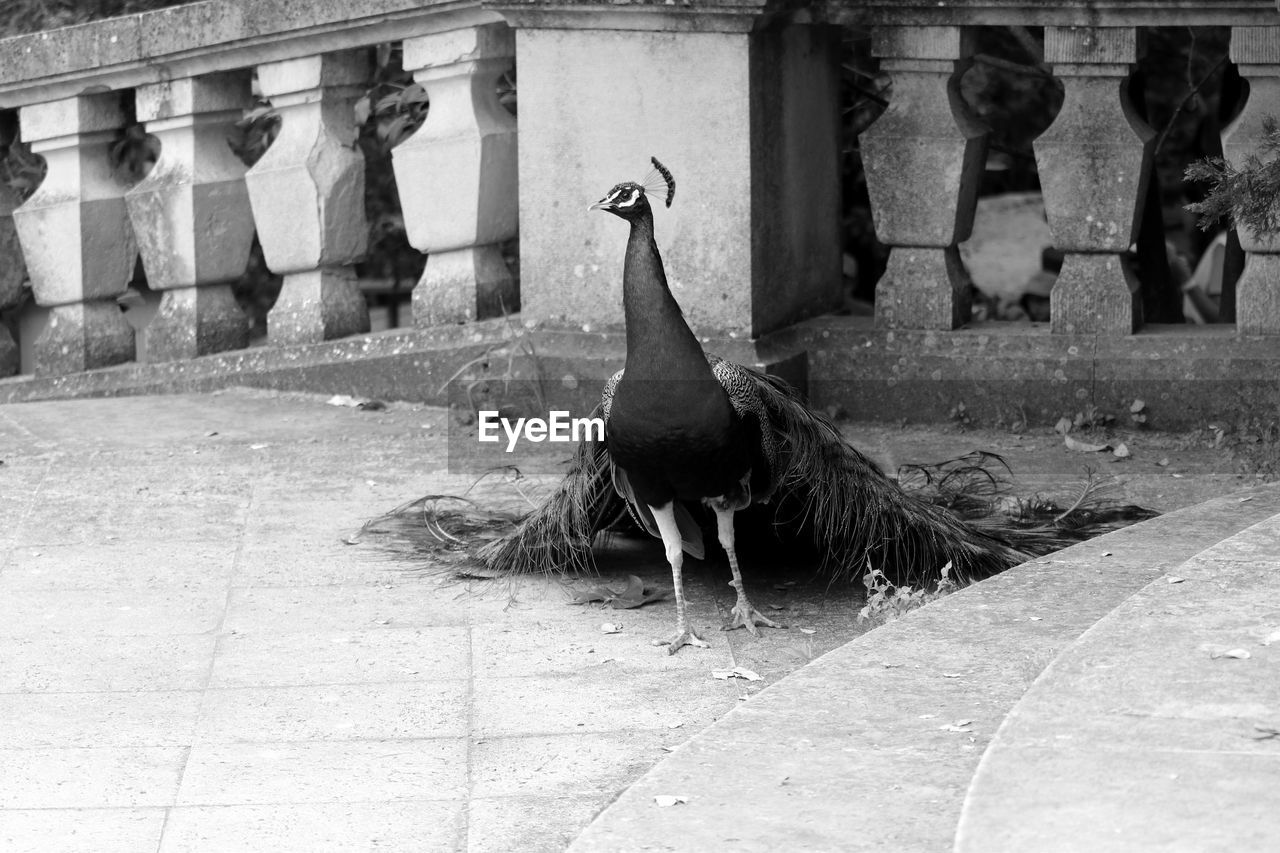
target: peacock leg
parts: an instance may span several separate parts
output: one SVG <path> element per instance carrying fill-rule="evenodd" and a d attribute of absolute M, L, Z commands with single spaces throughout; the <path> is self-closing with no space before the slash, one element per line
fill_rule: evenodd
<path fill-rule="evenodd" d="M 675 634 L 667 640 L 658 639 L 653 641 L 653 645 L 667 645 L 668 654 L 673 654 L 686 644 L 706 648 L 710 645 L 700 638 L 691 628 L 689 624 L 682 584 L 682 564 L 684 556 L 681 537 L 674 510 L 674 501 L 661 508 L 650 506 L 663 542 L 667 559 L 671 567 L 672 573 L 677 614 L 677 628 Z"/>
<path fill-rule="evenodd" d="M 734 542 L 734 510 L 717 507 L 713 503 L 712 507 L 716 515 L 719 542 L 727 554 L 733 577 L 730 584 L 737 591 L 737 600 L 732 610 L 732 621 L 721 629 L 728 630 L 744 627 L 754 636 L 759 636 L 758 625 L 776 628 L 787 627 L 766 617 L 754 608 L 748 600 L 739 567 Z"/>

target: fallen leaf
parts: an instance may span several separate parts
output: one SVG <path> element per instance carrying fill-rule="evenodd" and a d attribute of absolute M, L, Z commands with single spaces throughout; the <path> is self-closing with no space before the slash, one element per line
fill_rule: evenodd
<path fill-rule="evenodd" d="M 1101 556 L 1105 557 L 1113 555 L 1111 554 L 1113 553 L 1109 551 L 1105 551 L 1101 553 Z"/>
<path fill-rule="evenodd" d="M 1161 467 L 1166 467 L 1170 464 L 1170 460 L 1166 457 L 1164 457 L 1155 464 Z"/>
<path fill-rule="evenodd" d="M 1246 497 L 1240 498 L 1238 502 L 1241 503 L 1247 502 L 1253 500 L 1253 496 L 1248 496 Z"/>
<path fill-rule="evenodd" d="M 672 591 L 663 587 L 646 587 L 638 576 L 631 575 L 625 588 L 620 592 L 604 585 L 594 586 L 575 594 L 569 603 L 577 605 L 598 602 L 615 608 L 626 609 L 633 609 L 648 603 L 664 600 Z"/>
<path fill-rule="evenodd" d="M 939 727 L 939 730 L 958 733 L 971 733 L 973 730 L 964 725 L 957 725 L 949 724 Z"/>
<path fill-rule="evenodd" d="M 685 723 L 682 721 L 672 722 L 667 724 L 668 729 L 676 729 L 682 727 Z"/>
<path fill-rule="evenodd" d="M 1130 452 L 1125 443 L 1119 443 L 1113 450 L 1113 455 L 1117 458 L 1127 458 L 1131 456 Z"/>
<path fill-rule="evenodd" d="M 1140 413 L 1145 407 L 1145 402 L 1140 399 L 1135 399 L 1130 407 L 1130 412 L 1134 414 Z"/>
<path fill-rule="evenodd" d="M 264 443 L 259 443 L 250 445 L 250 450 L 258 450 L 265 449 L 271 445 Z"/>
<path fill-rule="evenodd" d="M 947 678 L 961 678 L 963 674 L 959 673 L 942 673 L 942 677 Z"/>
<path fill-rule="evenodd" d="M 811 635 L 816 633 L 816 629 L 802 627 L 798 629 L 805 634 Z"/>
<path fill-rule="evenodd" d="M 1062 417 L 1057 422 L 1055 426 L 1055 431 L 1065 436 L 1073 427 L 1073 423 L 1071 419 L 1066 417 Z"/>
<path fill-rule="evenodd" d="M 1219 652 L 1211 654 L 1211 658 L 1216 659 L 1224 658 L 1235 659 L 1247 659 L 1251 658 L 1251 652 L 1241 648 L 1237 648 L 1223 652 Z"/>
<path fill-rule="evenodd" d="M 355 407 L 359 405 L 360 401 L 349 395 L 335 395 L 326 400 L 327 405 L 343 407 Z"/>
<path fill-rule="evenodd" d="M 1167 583 L 1172 584 L 1179 584 L 1185 582 L 1184 578 L 1176 576 L 1168 576 L 1166 579 Z"/>
<path fill-rule="evenodd" d="M 1067 449 L 1078 452 L 1099 452 L 1113 449 L 1110 445 L 1085 443 L 1072 438 L 1068 435 L 1064 435 L 1064 443 Z"/>
<path fill-rule="evenodd" d="M 660 807 L 670 807 L 680 804 L 684 804 L 688 802 L 687 798 L 682 796 L 668 795 L 658 795 L 654 796 L 655 803 Z"/>
<path fill-rule="evenodd" d="M 731 670 L 716 670 L 712 671 L 712 677 L 717 679 L 724 680 L 732 678 L 739 678 L 750 681 L 755 681 L 762 680 L 762 677 L 755 672 L 742 667 L 735 667 Z"/>
<path fill-rule="evenodd" d="M 930 713 L 931 714 L 923 714 L 919 715 L 919 719 L 934 719 L 939 715 Z"/>
<path fill-rule="evenodd" d="M 620 633 L 622 629 L 621 625 L 613 623 L 602 623 L 600 627 L 601 632 L 605 634 L 613 634 Z"/>
<path fill-rule="evenodd" d="M 1028 619 L 1030 621 L 1042 621 L 1043 617 L 1035 616 L 1029 616 Z"/>

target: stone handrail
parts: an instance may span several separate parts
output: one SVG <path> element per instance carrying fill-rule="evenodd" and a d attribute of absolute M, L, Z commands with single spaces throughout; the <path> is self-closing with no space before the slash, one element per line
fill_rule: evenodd
<path fill-rule="evenodd" d="M 1135 281 L 1123 258 L 1137 231 L 1154 138 L 1124 93 L 1144 26 L 1229 24 L 1233 29 L 1231 57 L 1251 87 L 1246 110 L 1224 135 L 1227 156 L 1238 161 L 1256 148 L 1265 116 L 1280 114 L 1280 15 L 1273 0 L 894 0 L 611 2 L 572 0 L 382 0 L 366 3 L 209 0 L 0 42 L 0 111 L 17 111 L 21 137 L 49 163 L 47 179 L 21 207 L 0 190 L 0 310 L 16 302 L 23 260 L 47 323 L 34 343 L 36 373 L 57 375 L 134 360 L 139 348 L 117 305 L 139 252 L 151 287 L 165 294 L 147 333 L 146 360 L 173 361 L 246 346 L 245 322 L 229 286 L 243 271 L 255 228 L 269 267 L 285 280 L 269 319 L 269 344 L 305 344 L 364 332 L 369 319 L 351 267 L 366 249 L 362 163 L 351 105 L 370 78 L 368 46 L 403 40 L 405 63 L 432 98 L 427 121 L 392 154 L 410 243 L 430 257 L 413 297 L 417 325 L 472 321 L 519 302 L 525 324 L 592 328 L 619 324 L 616 269 L 623 239 L 614 221 L 581 215 L 586 202 L 658 153 L 678 175 L 681 203 L 661 215 L 660 242 L 685 312 L 700 331 L 755 339 L 839 302 L 838 25 L 872 26 L 874 51 L 895 83 L 888 110 L 859 139 L 879 237 L 892 251 L 876 300 L 880 328 L 952 330 L 969 321 L 968 279 L 956 247 L 969 235 L 988 130 L 967 112 L 956 87 L 973 54 L 972 26 L 999 24 L 1045 26 L 1045 62 L 1067 89 L 1063 109 L 1035 146 L 1051 231 L 1066 260 L 1051 296 L 1053 333 L 1126 337 L 1142 326 Z M 1279 261 L 1272 242 L 1242 234 L 1249 265 L 1238 287 L 1238 329 L 1247 333 L 1280 333 L 1280 298 L 1268 284 Z M 126 122 L 130 94 L 139 120 L 162 142 L 158 163 L 137 186 L 122 186 L 107 166 L 107 149 Z M 262 159 L 247 171 L 222 140 L 249 105 L 254 71 L 260 93 L 282 117 L 282 131 Z M 493 82 L 519 55 L 521 127 L 493 98 Z M 521 256 L 519 292 L 496 246 L 518 232 Z M 0 374 L 14 371 L 13 343 L 0 323 Z M 680 280 L 680 270 L 699 270 L 697 282 Z"/>
<path fill-rule="evenodd" d="M 365 253 L 364 170 L 352 105 L 371 79 L 368 46 L 403 40 L 405 62 L 436 104 L 429 118 L 393 158 L 399 185 L 431 188 L 449 201 L 425 212 L 413 196 L 404 205 L 414 215 L 408 233 L 415 247 L 432 255 L 424 277 L 437 299 L 426 315 L 438 323 L 476 318 L 477 303 L 515 289 L 495 244 L 516 235 L 515 120 L 497 103 L 492 84 L 514 59 L 513 38 L 499 15 L 473 2 L 426 0 L 300 4 L 284 0 L 214 0 L 0 41 L 0 109 L 17 109 L 21 138 L 47 160 L 47 176 L 31 198 L 11 212 L 0 206 L 0 250 L 8 249 L 10 275 L 0 278 L 0 308 L 13 303 L 20 273 L 7 230 L 15 229 L 37 303 L 50 313 L 34 344 L 36 373 L 62 374 L 129 361 L 138 353 L 134 333 L 117 306 L 140 252 L 150 288 L 165 294 L 147 330 L 147 360 L 184 359 L 247 345 L 247 323 L 229 287 L 245 270 L 255 227 L 269 268 L 285 278 L 268 322 L 273 345 L 314 342 L 369 331 L 368 313 L 351 265 Z M 107 149 L 128 119 L 122 94 L 132 91 L 138 120 L 161 141 L 160 157 L 143 180 L 129 188 L 110 172 Z M 246 169 L 224 143 L 229 129 L 251 107 L 251 75 L 256 68 L 259 91 L 282 117 L 279 136 L 252 169 Z M 8 332 L 0 329 L 0 367 L 14 362 Z"/>

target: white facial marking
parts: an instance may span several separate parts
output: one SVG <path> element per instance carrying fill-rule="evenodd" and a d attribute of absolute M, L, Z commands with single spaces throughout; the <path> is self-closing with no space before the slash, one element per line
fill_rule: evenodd
<path fill-rule="evenodd" d="M 614 205 L 621 208 L 633 206 L 637 201 L 639 197 L 639 191 L 633 187 L 628 189 L 629 195 L 627 198 L 616 201 Z"/>

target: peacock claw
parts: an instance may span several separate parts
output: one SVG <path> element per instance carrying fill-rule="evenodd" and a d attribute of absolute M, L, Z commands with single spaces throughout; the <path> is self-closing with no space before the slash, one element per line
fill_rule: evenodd
<path fill-rule="evenodd" d="M 678 630 L 669 640 L 656 639 L 651 643 L 656 646 L 666 646 L 669 655 L 674 655 L 682 646 L 689 645 L 704 648 L 709 648 L 710 644 L 702 639 L 691 629 L 686 629 L 682 631 Z"/>
<path fill-rule="evenodd" d="M 741 598 L 732 610 L 732 619 L 730 623 L 723 626 L 722 630 L 727 631 L 745 627 L 752 636 L 759 636 L 758 626 L 762 625 L 767 627 L 785 629 L 786 626 L 768 618 L 755 609 L 747 600 Z"/>

